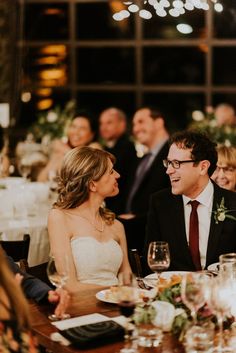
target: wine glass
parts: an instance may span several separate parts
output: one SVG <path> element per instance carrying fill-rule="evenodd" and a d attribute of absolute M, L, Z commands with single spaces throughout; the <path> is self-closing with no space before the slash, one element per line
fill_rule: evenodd
<path fill-rule="evenodd" d="M 26 182 L 27 180 L 27 179 L 31 172 L 31 166 L 29 162 L 27 162 L 27 160 L 23 158 L 22 158 L 20 162 L 19 161 L 18 170 L 20 174 L 25 180 Z"/>
<path fill-rule="evenodd" d="M 119 307 L 121 314 L 126 317 L 125 328 L 125 335 L 124 337 L 126 342 L 125 347 L 120 350 L 121 353 L 133 353 L 137 352 L 136 348 L 132 345 L 133 344 L 129 345 L 130 341 L 130 324 L 131 318 L 134 313 L 135 308 L 138 297 L 138 291 L 137 284 L 136 280 L 134 276 L 130 275 L 130 280 L 129 278 L 128 282 L 123 273 L 120 273 L 118 277 L 119 282 L 118 289 L 118 301 L 117 303 Z"/>
<path fill-rule="evenodd" d="M 232 300 L 231 302 L 230 298 L 232 294 L 231 291 L 231 284 L 227 277 L 219 276 L 211 279 L 211 282 L 208 288 L 207 297 L 207 303 L 212 312 L 216 315 L 219 328 L 218 344 L 214 352 L 224 352 L 228 350 L 225 346 L 224 348 L 223 326 L 224 317 L 230 313 Z"/>
<path fill-rule="evenodd" d="M 54 256 L 50 256 L 50 258 L 47 267 L 47 273 L 49 281 L 58 289 L 63 288 L 67 281 L 69 277 L 68 260 L 67 256 L 64 255 L 64 257 L 60 259 L 60 264 L 56 262 Z M 49 315 L 49 319 L 53 321 L 70 318 L 70 314 L 64 313 L 63 315 L 59 317 L 54 314 Z"/>
<path fill-rule="evenodd" d="M 148 253 L 148 264 L 151 270 L 155 272 L 157 275 L 157 285 L 159 284 L 160 276 L 161 272 L 166 270 L 169 268 L 170 264 L 170 255 L 168 243 L 163 241 L 154 241 L 149 244 Z"/>
<path fill-rule="evenodd" d="M 193 322 L 193 325 L 195 325 L 197 320 L 197 311 L 205 304 L 206 300 L 206 289 L 207 279 L 209 278 L 207 274 L 203 272 L 195 272 L 188 274 L 187 274 L 182 277 L 181 288 L 181 296 L 184 303 L 190 310 Z"/>

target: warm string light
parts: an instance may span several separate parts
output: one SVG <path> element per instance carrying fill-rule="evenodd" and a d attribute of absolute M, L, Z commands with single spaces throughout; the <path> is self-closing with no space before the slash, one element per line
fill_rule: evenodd
<path fill-rule="evenodd" d="M 223 6 L 216 0 L 144 0 L 141 8 L 135 1 L 123 1 L 124 6 L 125 4 L 126 9 L 122 9 L 122 10 L 113 14 L 113 19 L 117 21 L 121 21 L 124 19 L 129 17 L 131 13 L 138 13 L 141 18 L 146 19 L 150 19 L 153 15 L 153 10 L 159 17 L 164 17 L 168 15 L 168 14 L 173 17 L 177 17 L 183 14 L 187 11 L 191 11 L 195 9 L 209 10 L 209 3 L 213 3 L 215 11 L 220 12 L 223 10 Z"/>

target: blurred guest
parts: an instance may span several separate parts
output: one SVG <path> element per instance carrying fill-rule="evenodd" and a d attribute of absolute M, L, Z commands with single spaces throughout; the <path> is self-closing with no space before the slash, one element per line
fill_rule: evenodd
<path fill-rule="evenodd" d="M 84 112 L 78 112 L 78 113 L 69 126 L 67 132 L 67 138 L 66 142 L 62 140 L 55 140 L 52 145 L 52 150 L 50 158 L 48 163 L 44 169 L 39 173 L 37 180 L 40 181 L 46 181 L 50 179 L 50 174 L 55 175 L 59 170 L 61 166 L 63 158 L 66 152 L 76 147 L 89 145 L 90 147 L 100 148 L 100 145 L 94 141 L 96 136 L 97 131 L 97 127 L 95 121 L 88 113 Z"/>
<path fill-rule="evenodd" d="M 0 352 L 17 352 L 34 353 L 38 352 L 36 341 L 30 329 L 30 323 L 28 306 L 20 287 L 10 270 L 3 252 L 0 247 Z"/>
<path fill-rule="evenodd" d="M 137 157 L 135 147 L 133 142 L 132 142 L 127 134 L 127 121 L 125 113 L 121 110 L 114 107 L 112 107 L 105 110 L 100 114 L 99 123 L 99 127 L 100 135 L 103 140 L 104 145 L 104 149 L 112 154 L 116 157 L 116 161 L 115 168 L 120 175 L 119 184 L 119 193 L 117 196 L 107 199 L 106 202 L 107 207 L 116 213 L 120 212 L 124 202 L 124 188 L 127 181 L 132 164 L 136 161 Z"/>
<path fill-rule="evenodd" d="M 218 156 L 217 166 L 215 171 L 212 176 L 212 178 L 219 186 L 228 190 L 235 191 L 236 191 L 236 148 L 232 146 L 228 147 L 224 146 L 221 146 L 217 148 Z"/>
<path fill-rule="evenodd" d="M 73 148 L 64 158 L 62 167 L 59 173 L 58 188 L 58 198 L 49 214 L 48 227 L 51 251 L 60 267 L 60 261 L 66 254 L 69 261 L 69 279 L 67 288 L 70 292 L 89 285 L 102 285 L 106 286 L 118 284 L 117 275 L 121 270 L 129 278 L 131 271 L 127 255 L 127 248 L 125 235 L 123 225 L 115 218 L 115 214 L 103 207 L 103 202 L 105 198 L 117 195 L 119 191 L 117 181 L 120 175 L 112 168 L 115 160 L 111 154 L 105 151 L 87 147 Z"/>
<path fill-rule="evenodd" d="M 56 316 L 62 316 L 65 312 L 66 309 L 69 302 L 69 298 L 68 294 L 65 290 L 61 289 L 54 290 L 45 283 L 39 279 L 35 277 L 20 269 L 20 268 L 14 261 L 10 256 L 6 256 L 7 262 L 11 270 L 15 275 L 20 277 L 20 283 L 24 293 L 27 298 L 35 300 L 38 304 L 48 302 L 56 305 L 55 312 Z"/>
<path fill-rule="evenodd" d="M 125 227 L 129 248 L 135 247 L 142 251 L 143 249 L 145 233 L 146 219 L 150 196 L 154 192 L 169 186 L 169 181 L 164 168 L 162 161 L 167 156 L 168 150 L 168 141 L 169 135 L 166 126 L 165 118 L 162 113 L 155 108 L 145 107 L 140 109 L 134 114 L 133 121 L 133 133 L 138 142 L 146 146 L 149 152 L 143 157 L 130 174 L 130 177 L 127 182 L 127 192 L 125 209 L 123 213 L 119 216 Z"/>
<path fill-rule="evenodd" d="M 2 127 L 0 125 L 0 177 L 5 177 L 9 175 L 9 171 L 10 163 L 9 159 L 7 155 L 7 149 L 4 138 L 4 131 Z"/>
<path fill-rule="evenodd" d="M 222 103 L 222 104 L 217 105 L 214 112 L 216 121 L 218 126 L 229 125 L 236 125 L 236 119 L 234 107 L 226 103 Z"/>

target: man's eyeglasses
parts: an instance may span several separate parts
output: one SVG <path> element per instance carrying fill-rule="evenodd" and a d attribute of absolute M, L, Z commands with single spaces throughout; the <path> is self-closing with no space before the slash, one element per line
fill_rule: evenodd
<path fill-rule="evenodd" d="M 182 161 L 176 160 L 171 160 L 173 161 L 166 159 L 164 159 L 163 162 L 164 167 L 167 168 L 168 168 L 169 164 L 170 165 L 175 169 L 179 169 L 181 165 L 181 164 L 185 163 L 196 162 L 195 160 L 186 160 Z"/>
<path fill-rule="evenodd" d="M 218 173 L 219 173 L 221 169 L 224 173 L 225 174 L 232 174 L 235 170 L 235 168 L 231 166 L 225 167 L 223 167 L 217 166 L 215 171 Z"/>

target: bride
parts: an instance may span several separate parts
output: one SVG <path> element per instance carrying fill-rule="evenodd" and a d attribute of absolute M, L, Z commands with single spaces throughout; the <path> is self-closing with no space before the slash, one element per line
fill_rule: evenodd
<path fill-rule="evenodd" d="M 114 156 L 107 152 L 89 147 L 77 147 L 68 152 L 65 156 L 58 180 L 58 197 L 53 207 L 49 212 L 48 227 L 50 241 L 51 251 L 55 258 L 56 262 L 60 263 L 60 259 L 67 255 L 69 262 L 69 279 L 67 283 L 67 289 L 72 292 L 89 284 L 109 286 L 118 284 L 117 276 L 120 271 L 129 281 L 131 270 L 128 259 L 126 238 L 123 226 L 115 217 L 114 213 L 104 207 L 104 199 L 118 194 L 119 190 L 117 181 L 120 176 L 113 168 L 115 160 Z"/>

